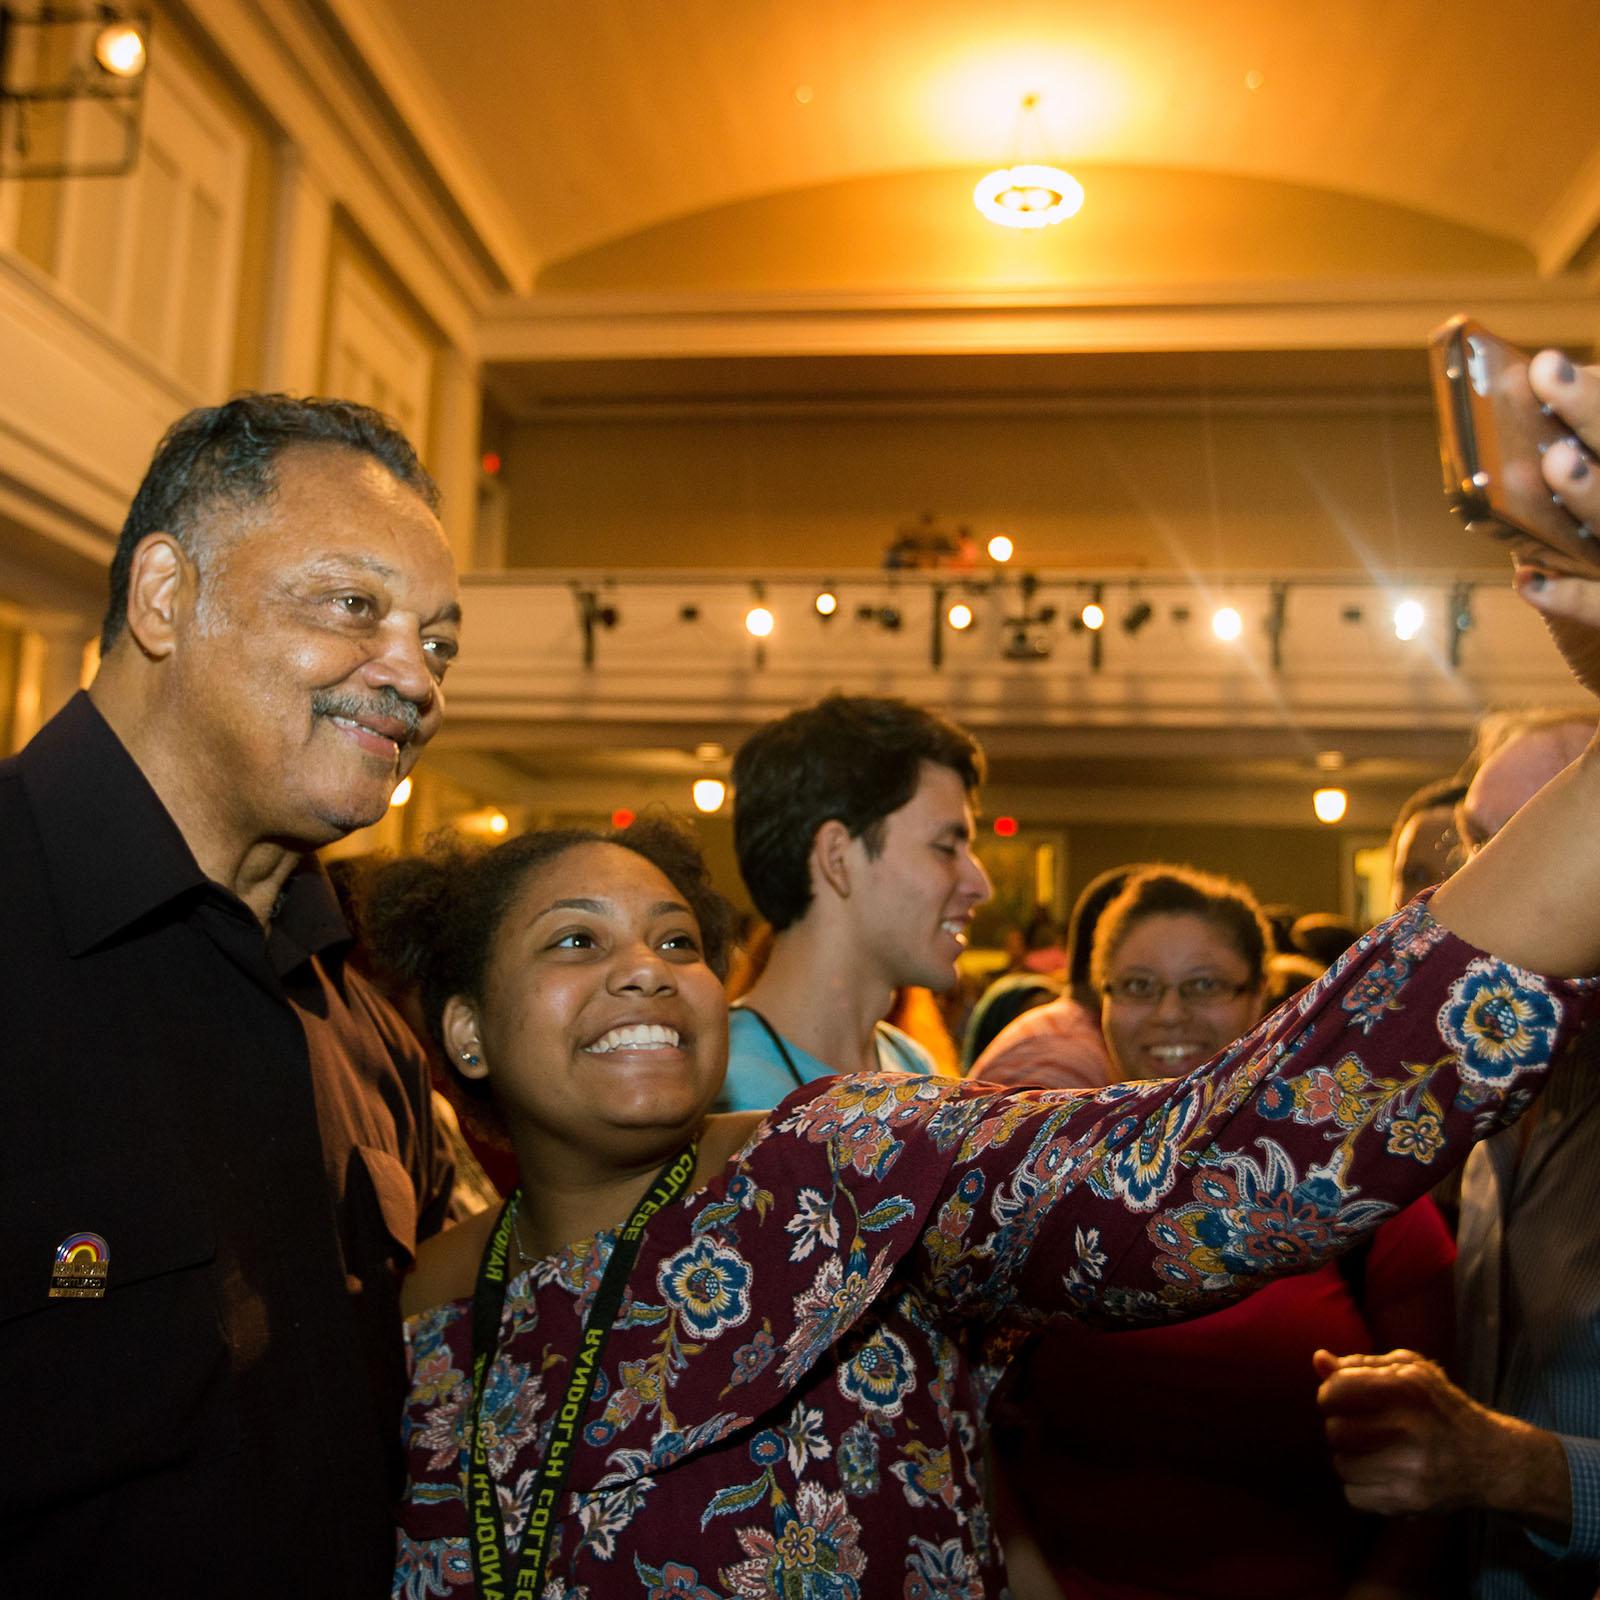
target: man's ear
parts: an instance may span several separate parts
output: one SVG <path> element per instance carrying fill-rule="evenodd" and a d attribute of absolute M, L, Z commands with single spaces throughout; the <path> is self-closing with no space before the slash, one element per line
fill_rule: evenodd
<path fill-rule="evenodd" d="M 126 620 L 129 634 L 148 658 L 159 661 L 171 655 L 178 642 L 182 624 L 193 608 L 199 573 L 174 536 L 163 531 L 147 535 L 134 550 L 130 569 Z"/>
<path fill-rule="evenodd" d="M 487 1078 L 489 1070 L 481 1038 L 478 1016 L 473 1003 L 464 996 L 456 995 L 447 1000 L 442 1013 L 440 1030 L 454 1069 L 465 1078 L 480 1081 Z"/>
<path fill-rule="evenodd" d="M 853 841 L 844 823 L 831 818 L 819 826 L 814 836 L 809 860 L 814 892 L 825 886 L 841 899 L 848 898 L 851 892 L 851 871 L 850 848 Z"/>

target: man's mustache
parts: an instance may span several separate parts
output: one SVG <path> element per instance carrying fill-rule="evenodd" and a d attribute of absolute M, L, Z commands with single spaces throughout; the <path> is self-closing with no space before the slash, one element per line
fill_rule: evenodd
<path fill-rule="evenodd" d="M 365 716 L 385 718 L 401 723 L 405 727 L 407 739 L 414 737 L 419 727 L 422 713 L 416 704 L 403 696 L 391 686 L 385 686 L 368 698 L 347 692 L 313 691 L 311 705 L 313 714 L 320 717 L 335 716 L 358 722 Z"/>

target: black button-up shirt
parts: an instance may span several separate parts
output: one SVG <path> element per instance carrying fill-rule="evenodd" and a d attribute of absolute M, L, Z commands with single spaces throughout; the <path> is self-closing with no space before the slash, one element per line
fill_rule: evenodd
<path fill-rule="evenodd" d="M 397 1284 L 417 1240 L 440 1226 L 451 1178 L 429 1115 L 426 1066 L 403 1024 L 341 958 L 349 936 L 325 876 L 311 863 L 290 878 L 268 936 L 242 902 L 205 876 L 147 780 L 85 695 L 76 697 L 20 755 L 0 764 L 0 1401 L 0 1592 L 191 1596 L 382 1596 L 391 1573 L 398 1418 L 404 1391 Z M 81 1232 L 104 1239 L 109 1269 L 101 1298 L 49 1296 L 57 1246 Z"/>

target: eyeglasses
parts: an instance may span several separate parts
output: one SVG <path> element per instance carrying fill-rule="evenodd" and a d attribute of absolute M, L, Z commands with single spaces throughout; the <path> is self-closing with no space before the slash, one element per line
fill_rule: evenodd
<path fill-rule="evenodd" d="M 1101 990 L 1105 995 L 1123 1004 L 1146 1006 L 1158 1005 L 1170 990 L 1175 989 L 1181 1001 L 1188 1005 L 1202 1007 L 1236 999 L 1254 987 L 1250 981 L 1233 982 L 1211 975 L 1198 975 L 1170 984 L 1148 974 L 1134 974 L 1107 982 Z"/>

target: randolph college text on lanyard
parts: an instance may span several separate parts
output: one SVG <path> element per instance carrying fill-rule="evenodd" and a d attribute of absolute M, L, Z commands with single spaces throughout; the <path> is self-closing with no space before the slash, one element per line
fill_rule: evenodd
<path fill-rule="evenodd" d="M 519 1600 L 534 1600 L 542 1587 L 555 1513 L 570 1470 L 573 1447 L 604 1348 L 650 1219 L 684 1192 L 696 1167 L 697 1148 L 693 1143 L 665 1164 L 617 1237 L 597 1293 L 582 1328 L 568 1386 L 556 1416 L 547 1453 L 538 1470 L 512 1588 L 508 1591 L 511 1565 L 481 1421 L 489 1365 L 494 1357 L 508 1284 L 508 1253 L 520 1206 L 520 1189 L 507 1200 L 482 1258 L 473 1300 L 472 1434 L 467 1478 L 473 1569 L 481 1600 L 504 1600 L 509 1592 Z"/>

